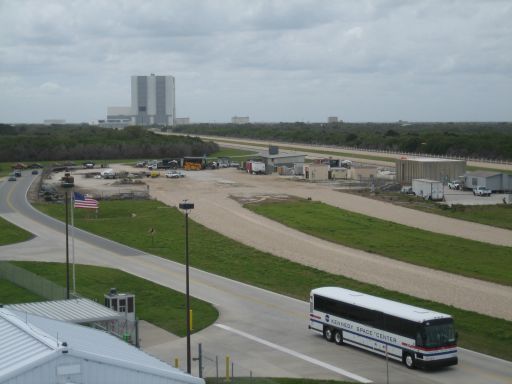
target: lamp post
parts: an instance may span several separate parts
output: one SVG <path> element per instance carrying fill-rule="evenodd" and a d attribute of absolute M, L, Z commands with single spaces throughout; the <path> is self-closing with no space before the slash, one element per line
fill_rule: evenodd
<path fill-rule="evenodd" d="M 62 179 L 61 185 L 65 190 L 65 225 L 66 247 L 66 299 L 70 299 L 70 287 L 69 264 L 69 237 L 68 233 L 69 233 L 68 229 L 69 225 L 69 209 L 68 205 L 69 195 L 68 190 L 74 187 L 74 179 L 67 171 Z"/>
<path fill-rule="evenodd" d="M 185 214 L 185 254 L 186 276 L 186 319 L 187 341 L 187 373 L 191 375 L 191 356 L 190 333 L 190 302 L 189 279 L 189 261 L 188 230 L 188 215 L 191 210 L 194 209 L 194 204 L 186 201 L 188 200 L 182 200 L 184 201 L 178 205 L 180 209 L 184 210 Z"/>

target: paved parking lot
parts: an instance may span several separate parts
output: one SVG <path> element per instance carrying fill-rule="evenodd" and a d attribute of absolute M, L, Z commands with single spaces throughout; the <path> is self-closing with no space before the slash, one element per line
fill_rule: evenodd
<path fill-rule="evenodd" d="M 503 204 L 504 200 L 509 204 L 512 204 L 512 195 L 508 194 L 494 194 L 494 193 L 490 196 L 474 196 L 471 191 L 452 190 L 446 187 L 444 191 L 445 199 L 445 203 L 451 205 L 451 204 L 474 205 L 488 205 Z"/>

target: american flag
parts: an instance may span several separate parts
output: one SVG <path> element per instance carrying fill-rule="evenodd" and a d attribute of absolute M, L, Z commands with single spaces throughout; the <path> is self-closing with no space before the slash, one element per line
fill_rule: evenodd
<path fill-rule="evenodd" d="M 74 192 L 74 208 L 99 209 L 99 204 L 97 200 L 93 199 L 82 194 L 77 192 Z"/>

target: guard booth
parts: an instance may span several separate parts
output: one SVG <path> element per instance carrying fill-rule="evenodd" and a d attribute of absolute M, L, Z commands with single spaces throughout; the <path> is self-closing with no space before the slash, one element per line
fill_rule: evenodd
<path fill-rule="evenodd" d="M 138 326 L 135 311 L 135 294 L 123 293 L 118 292 L 116 288 L 111 288 L 109 292 L 104 295 L 104 302 L 106 307 L 120 314 L 121 318 L 116 322 L 110 322 L 108 326 L 108 331 L 117 335 L 128 342 L 138 346 Z"/>

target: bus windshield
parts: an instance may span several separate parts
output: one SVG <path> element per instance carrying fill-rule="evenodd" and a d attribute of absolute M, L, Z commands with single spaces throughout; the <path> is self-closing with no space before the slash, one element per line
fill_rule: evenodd
<path fill-rule="evenodd" d="M 428 348 L 445 346 L 452 345 L 456 344 L 456 338 L 453 323 L 446 323 L 444 324 L 438 324 L 425 326 L 424 331 L 423 346 Z"/>

